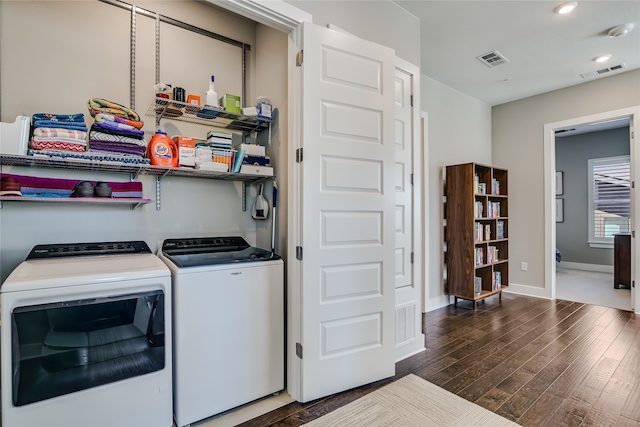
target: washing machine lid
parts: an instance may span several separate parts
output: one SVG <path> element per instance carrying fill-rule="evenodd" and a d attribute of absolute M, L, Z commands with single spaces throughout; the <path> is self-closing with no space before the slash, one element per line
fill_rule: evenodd
<path fill-rule="evenodd" d="M 27 259 L 15 268 L 2 285 L 0 292 L 4 293 L 8 292 L 103 283 L 107 283 L 152 278 L 170 277 L 170 271 L 162 260 L 151 252 L 145 242 L 101 242 L 93 243 L 39 245 L 33 248 Z"/>
<path fill-rule="evenodd" d="M 236 236 L 231 237 L 226 236 L 224 237 L 214 237 L 179 239 L 169 239 L 164 241 L 162 247 L 162 252 L 163 256 L 179 267 L 188 267 L 237 263 L 267 261 L 280 259 L 280 256 L 267 250 L 250 246 L 242 237 Z"/>

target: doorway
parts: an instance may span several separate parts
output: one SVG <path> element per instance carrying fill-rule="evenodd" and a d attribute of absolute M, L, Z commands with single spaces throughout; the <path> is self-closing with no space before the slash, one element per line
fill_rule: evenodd
<path fill-rule="evenodd" d="M 553 123 L 544 124 L 544 153 L 545 225 L 545 288 L 547 297 L 553 299 L 557 298 L 556 279 L 556 196 L 555 191 L 556 169 L 556 159 L 555 155 L 556 147 L 556 131 L 591 123 L 596 123 L 625 117 L 629 118 L 631 182 L 634 183 L 636 170 L 640 164 L 639 153 L 634 143 L 634 131 L 640 118 L 640 106 L 627 108 Z M 639 249 L 638 241 L 634 238 L 631 244 L 631 308 L 638 314 L 640 306 L 638 299 L 638 295 L 635 291 L 636 271 L 635 259 Z M 638 199 L 631 190 L 631 229 L 633 234 L 637 221 L 636 217 L 640 212 Z"/>
<path fill-rule="evenodd" d="M 618 244 L 618 253 L 620 248 L 620 242 L 626 242 L 630 231 L 630 143 L 629 116 L 577 125 L 555 131 L 556 181 L 556 298 L 598 305 L 630 311 L 631 307 L 631 293 L 629 287 L 614 286 L 614 239 Z"/>

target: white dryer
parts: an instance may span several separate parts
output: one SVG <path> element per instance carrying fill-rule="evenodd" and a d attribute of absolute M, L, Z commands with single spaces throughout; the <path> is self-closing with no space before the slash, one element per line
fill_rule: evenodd
<path fill-rule="evenodd" d="M 177 427 L 184 426 L 284 389 L 284 276 L 283 261 L 274 253 L 250 246 L 242 237 L 210 237 L 204 238 L 170 239 L 163 242 L 160 257 L 164 259 L 171 270 L 173 285 L 174 387 L 174 415 Z"/>
<path fill-rule="evenodd" d="M 171 278 L 169 269 L 148 247 L 144 241 L 41 245 L 33 248 L 27 259 L 12 272 L 0 288 L 1 304 L 1 329 L 2 426 L 60 426 L 69 427 L 108 426 L 155 427 L 172 425 Z"/>

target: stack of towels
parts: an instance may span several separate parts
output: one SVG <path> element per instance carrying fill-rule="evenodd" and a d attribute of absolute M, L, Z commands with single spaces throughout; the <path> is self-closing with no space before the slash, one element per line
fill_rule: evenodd
<path fill-rule="evenodd" d="M 143 123 L 136 112 L 119 104 L 99 98 L 91 98 L 88 102 L 88 109 L 95 121 L 89 132 L 89 151 L 96 154 L 111 155 L 141 159 L 145 157 L 147 143 L 144 139 Z"/>
<path fill-rule="evenodd" d="M 32 150 L 36 150 L 40 152 L 82 152 L 86 151 L 87 145 L 87 128 L 83 114 L 63 114 L 37 113 L 32 116 L 33 136 L 30 146 Z"/>

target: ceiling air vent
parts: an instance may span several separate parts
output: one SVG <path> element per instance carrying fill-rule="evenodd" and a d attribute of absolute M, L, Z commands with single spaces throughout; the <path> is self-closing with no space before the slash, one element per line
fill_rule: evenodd
<path fill-rule="evenodd" d="M 498 52 L 495 50 L 476 57 L 488 67 L 493 67 L 509 62 L 509 60 Z"/>
<path fill-rule="evenodd" d="M 584 78 L 590 78 L 592 77 L 601 75 L 610 72 L 626 68 L 626 64 L 625 63 L 621 63 L 621 64 L 613 66 L 599 70 L 592 72 L 582 74 L 580 75 Z"/>

